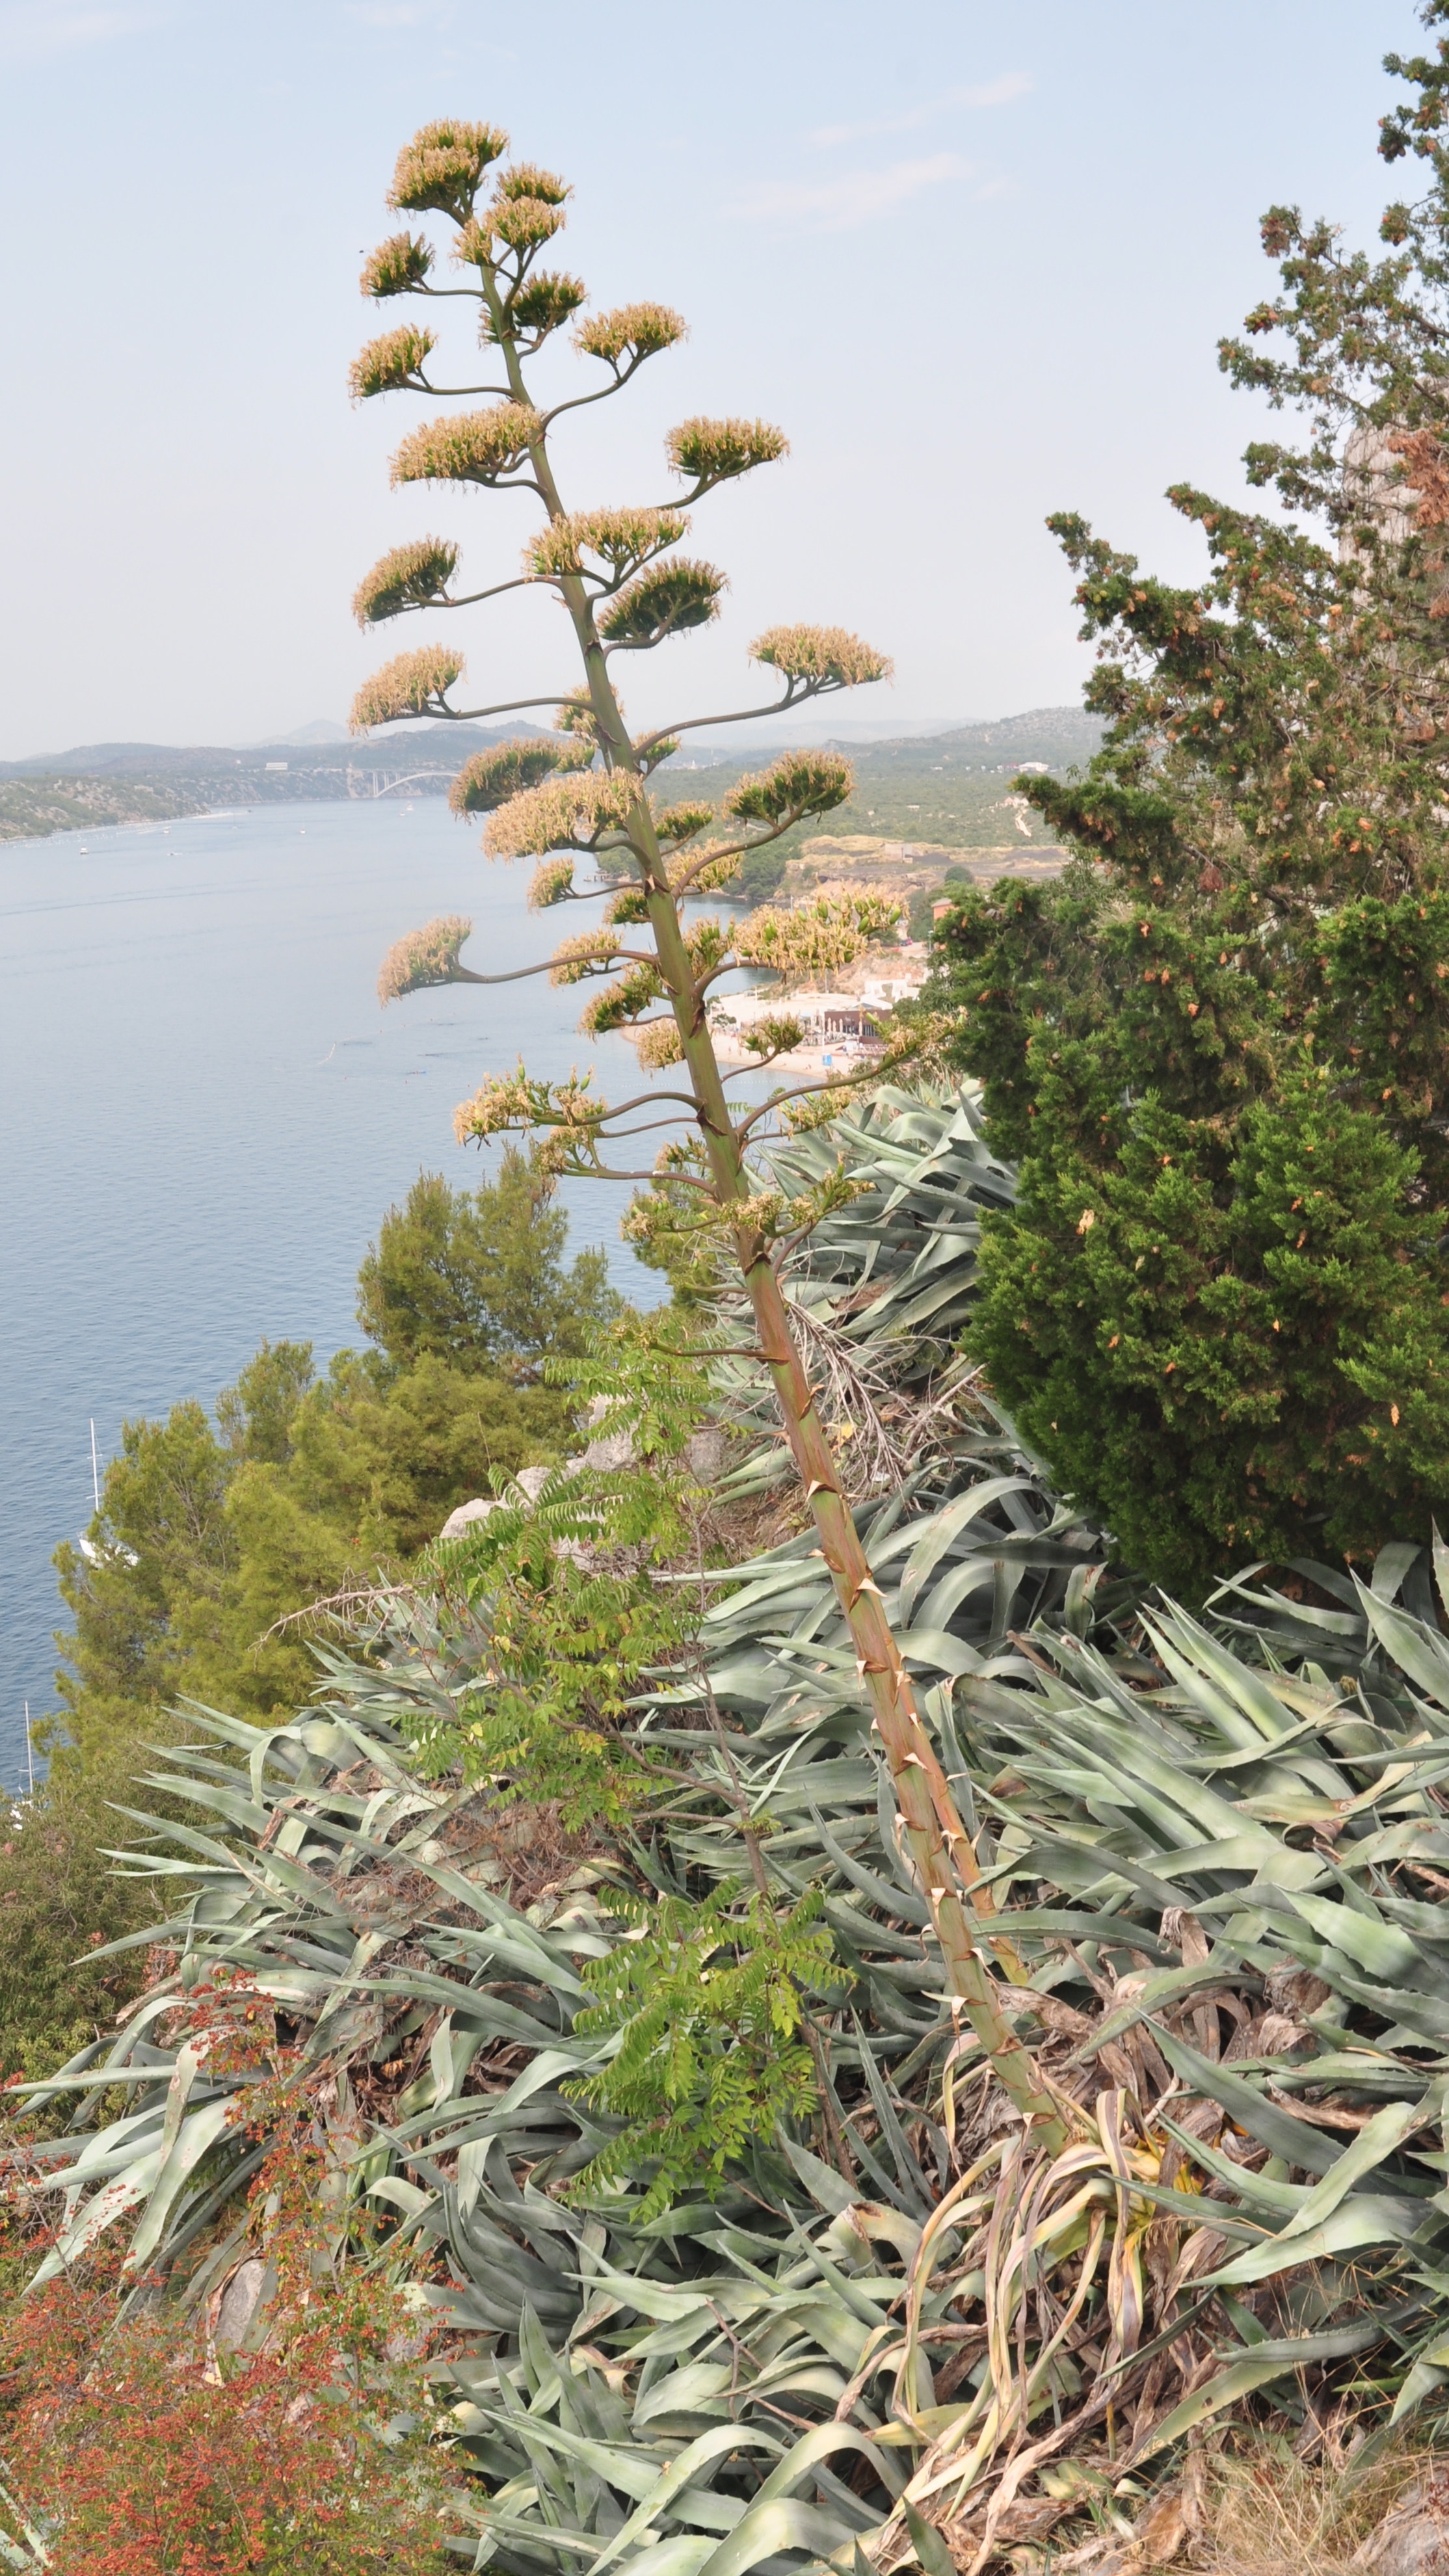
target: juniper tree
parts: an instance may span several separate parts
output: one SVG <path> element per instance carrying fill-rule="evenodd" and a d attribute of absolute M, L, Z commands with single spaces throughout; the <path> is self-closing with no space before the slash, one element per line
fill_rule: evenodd
<path fill-rule="evenodd" d="M 1391 1537 L 1426 1540 L 1449 1504 L 1449 1079 L 1448 698 L 1443 651 L 1449 605 L 1449 44 L 1388 68 L 1413 82 L 1415 99 L 1384 122 L 1381 151 L 1427 163 L 1428 194 L 1385 213 L 1383 259 L 1346 250 L 1332 227 L 1276 206 L 1262 224 L 1281 287 L 1220 350 L 1229 377 L 1306 416 L 1305 439 L 1250 446 L 1247 472 L 1307 523 L 1176 487 L 1168 497 L 1206 539 L 1205 577 L 1190 589 L 1163 585 L 1069 514 L 1054 520 L 1099 657 L 1086 700 L 1109 721 L 1104 748 L 1082 779 L 1017 782 L 1078 853 L 1059 888 L 964 896 L 942 925 L 940 996 L 958 1009 L 957 1060 L 984 1080 L 993 1141 L 1020 1161 L 1020 1209 L 990 1229 L 974 1348 L 1023 1430 L 1079 1499 L 1102 1514 L 1134 1561 L 1170 1585 L 1202 1588 L 1237 1561 L 1369 1554 Z M 1426 24 L 1449 25 L 1449 0 L 1429 0 Z"/>
<path fill-rule="evenodd" d="M 793 1334 L 780 1271 L 791 1241 L 821 1210 L 784 1204 L 751 1173 L 750 1154 L 773 1110 L 816 1086 L 798 1085 L 756 1108 L 730 1095 L 707 1024 L 710 989 L 737 964 L 789 975 L 841 968 L 895 921 L 898 908 L 876 896 L 756 910 L 730 930 L 685 905 L 728 884 L 752 854 L 849 795 L 849 765 L 832 751 L 792 751 L 738 784 L 719 814 L 701 801 L 666 803 L 650 783 L 686 731 L 790 710 L 888 675 L 887 658 L 839 627 L 775 625 L 751 644 L 752 661 L 781 684 L 769 702 L 630 733 L 615 678 L 619 657 L 654 651 L 716 618 L 725 578 L 711 562 L 680 552 L 696 502 L 786 454 L 782 432 L 758 419 L 690 417 L 668 435 L 665 458 L 678 492 L 640 504 L 568 507 L 552 453 L 554 424 L 585 406 L 612 399 L 685 335 L 681 316 L 656 301 L 588 315 L 582 281 L 538 262 L 564 224 L 569 185 L 532 163 L 505 163 L 508 137 L 492 126 L 445 121 L 423 128 L 400 153 L 388 203 L 404 217 L 437 217 L 450 235 L 451 284 L 441 282 L 436 244 L 420 229 L 396 233 L 367 262 L 361 286 L 374 299 L 461 300 L 475 311 L 487 382 L 440 386 L 428 371 L 438 339 L 432 326 L 409 321 L 370 343 L 352 369 L 353 394 L 482 399 L 485 406 L 430 418 L 396 449 L 392 480 L 527 496 L 538 512 L 517 576 L 470 591 L 458 586 L 459 546 L 427 535 L 391 551 L 363 580 L 354 607 L 364 627 L 526 590 L 562 604 L 573 640 L 573 668 L 546 694 L 459 706 L 463 655 L 437 640 L 397 656 L 358 692 L 354 726 L 553 710 L 553 735 L 525 734 L 469 759 L 451 791 L 456 813 L 487 815 L 483 846 L 492 857 L 536 860 L 529 901 L 539 910 L 596 902 L 603 916 L 527 971 L 592 988 L 581 1024 L 588 1034 L 631 1029 L 642 1069 L 676 1078 L 610 1104 L 587 1072 L 549 1083 L 527 1072 L 489 1076 L 456 1116 L 460 1140 L 527 1133 L 546 1172 L 648 1179 L 627 1161 L 630 1140 L 673 1122 L 661 1159 L 671 1184 L 728 1243 L 749 1297 L 758 1363 L 769 1371 L 792 1454 L 849 1624 L 913 1859 L 931 1903 L 950 1980 L 1020 2107 L 1054 2125 L 1057 2114 L 1002 2010 L 984 1950 L 992 1907 L 875 1587 Z M 441 984 L 497 982 L 462 963 L 469 922 L 449 916 L 401 939 L 382 967 L 383 1000 Z M 570 325 L 574 352 L 594 373 L 585 389 L 535 391 L 534 364 Z M 754 1033 L 759 1063 L 768 1066 L 800 1042 L 800 1028 L 784 1009 Z"/>

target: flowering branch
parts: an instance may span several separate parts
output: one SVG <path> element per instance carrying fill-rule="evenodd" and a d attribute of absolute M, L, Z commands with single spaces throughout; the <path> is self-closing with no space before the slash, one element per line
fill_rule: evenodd
<path fill-rule="evenodd" d="M 1020 2112 L 1059 2142 L 1063 2117 L 1008 2018 L 990 1959 L 991 1902 L 874 1583 L 792 1328 L 781 1272 L 791 1250 L 831 1202 L 829 1186 L 799 1203 L 757 1186 L 744 1157 L 760 1111 L 735 1117 L 705 1010 L 708 988 L 734 965 L 752 965 L 782 979 L 845 966 L 899 919 L 899 905 L 874 895 L 757 912 L 727 935 L 716 920 L 684 920 L 681 896 L 729 883 L 749 849 L 845 801 L 854 782 L 838 754 L 790 752 L 734 789 L 725 812 L 743 831 L 723 846 L 703 838 L 717 819 L 708 805 L 661 806 L 647 782 L 684 727 L 631 739 L 609 671 L 615 653 L 653 650 L 717 616 L 724 576 L 676 552 L 698 499 L 787 453 L 783 433 L 760 420 L 690 418 L 666 438 L 667 464 L 686 488 L 682 502 L 569 512 L 549 452 L 550 411 L 535 401 L 522 366 L 587 300 L 580 281 L 536 269 L 538 251 L 563 227 L 567 183 L 527 163 L 493 170 L 508 146 L 498 129 L 449 120 L 424 128 L 400 155 L 389 202 L 402 213 L 439 213 L 454 227 L 453 262 L 475 273 L 481 339 L 502 354 L 507 391 L 491 408 L 433 421 L 403 440 L 392 479 L 535 492 L 546 515 L 525 549 L 524 572 L 567 611 L 583 681 L 551 702 L 559 707 L 554 745 L 523 738 L 484 755 L 456 803 L 488 814 L 483 845 L 491 857 L 537 860 L 530 901 L 542 909 L 574 897 L 577 859 L 590 856 L 619 880 L 600 932 L 563 943 L 547 963 L 556 980 L 596 983 L 582 1026 L 591 1034 L 631 1026 L 646 1066 L 683 1065 L 688 1089 L 649 1098 L 682 1110 L 696 1170 L 683 1173 L 679 1138 L 663 1149 L 666 1168 L 698 1191 L 736 1259 L 796 1466 L 854 1643 L 859 1677 L 890 1770 L 908 1850 L 939 1935 L 947 1977 Z M 601 1158 L 621 1118 L 581 1074 L 543 1083 L 524 1068 L 487 1078 L 456 1114 L 460 1140 L 526 1132 L 545 1171 L 616 1176 Z M 785 686 L 773 712 L 890 676 L 889 659 L 843 629 L 799 624 L 771 627 L 749 649 Z M 574 350 L 609 370 L 608 396 L 684 335 L 680 316 L 657 304 L 633 304 L 576 325 Z M 354 723 L 443 712 L 463 664 L 439 645 L 390 663 L 358 696 Z M 384 970 L 385 999 L 438 982 L 476 980 L 458 961 L 466 925 L 452 918 L 399 943 Z M 372 297 L 426 292 L 435 254 L 427 238 L 402 233 L 373 255 L 362 280 Z M 358 394 L 419 389 L 430 333 L 372 344 L 353 379 Z M 439 564 L 421 559 L 411 574 L 378 567 L 365 586 L 373 618 L 425 601 Z M 887 1060 L 903 1064 L 921 1041 L 902 1031 Z M 652 947 L 625 950 L 617 932 L 647 929 Z"/>

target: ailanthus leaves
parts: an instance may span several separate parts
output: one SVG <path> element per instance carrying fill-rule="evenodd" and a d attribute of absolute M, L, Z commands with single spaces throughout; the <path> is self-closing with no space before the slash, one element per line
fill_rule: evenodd
<path fill-rule="evenodd" d="M 635 2217 L 640 2226 L 697 2192 L 717 2195 L 728 2169 L 753 2141 L 770 2142 L 780 2121 L 806 2118 L 816 2099 L 811 2052 L 800 2037 L 810 1990 L 839 1989 L 847 1982 L 836 1962 L 818 1891 L 782 1913 L 758 1894 L 744 1903 L 739 1889 L 726 1884 L 699 1905 L 669 1895 L 648 1905 L 616 1898 L 616 1910 L 629 1929 L 616 1947 L 584 1967 L 585 2003 L 574 2023 L 582 2037 L 614 2037 L 618 2049 L 596 2072 L 573 2087 L 589 2106 L 623 2122 L 620 2132 L 582 2174 L 574 2188 L 582 2195 L 617 2177 L 653 2171 Z"/>

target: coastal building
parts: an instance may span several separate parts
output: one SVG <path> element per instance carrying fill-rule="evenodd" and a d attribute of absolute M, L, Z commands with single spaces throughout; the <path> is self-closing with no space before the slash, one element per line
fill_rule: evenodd
<path fill-rule="evenodd" d="M 785 994 L 765 988 L 715 996 L 709 1007 L 709 1023 L 724 1057 L 739 1056 L 741 1035 L 764 1020 L 788 1017 L 800 1024 L 804 1040 L 797 1059 L 802 1062 L 828 1048 L 848 1055 L 869 1053 L 880 1045 L 879 1024 L 898 1004 L 917 995 L 925 980 L 925 952 L 923 947 L 907 957 L 892 958 L 890 974 L 857 969 L 841 985 L 827 989 L 807 989 Z"/>

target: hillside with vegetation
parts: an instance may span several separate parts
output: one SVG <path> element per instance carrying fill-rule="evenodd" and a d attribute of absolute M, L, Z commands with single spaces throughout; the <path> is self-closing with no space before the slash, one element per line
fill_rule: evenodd
<path fill-rule="evenodd" d="M 794 1287 L 843 1450 L 870 1566 L 920 1682 L 982 1868 L 981 1929 L 1067 2132 L 1059 2144 L 1014 2121 L 950 1995 L 928 1910 L 898 1839 L 844 1624 L 778 1436 L 740 1364 L 698 1377 L 698 1295 L 653 1354 L 626 1318 L 573 1381 L 614 1437 L 526 1488 L 500 1472 L 492 1512 L 310 1620 L 319 1679 L 293 1717 L 187 1705 L 134 1789 L 126 1876 L 67 1889 L 107 1936 L 87 1973 L 95 2023 L 61 2077 L 18 2096 L 29 2217 L 12 2258 L 39 2283 L 6 2330 L 27 2479 L 143 2524 L 156 2490 L 125 2485 L 143 2421 L 148 2477 L 220 2466 L 317 2551 L 329 2527 L 341 2347 L 369 2507 L 397 2553 L 453 2545 L 528 2576 L 565 2542 L 574 2566 L 650 2568 L 661 2518 L 701 2567 L 732 2538 L 742 2559 L 940 2570 L 1155 2530 L 1164 2557 L 1292 2510 L 1308 2430 L 1323 2427 L 1319 2508 L 1349 2544 L 1414 2482 L 1414 2452 L 1389 2454 L 1365 2495 L 1331 2473 L 1376 2385 L 1429 2404 L 1446 2318 L 1433 2273 L 1445 2224 L 1414 2141 L 1437 2112 L 1442 1926 L 1418 1891 L 1439 1872 L 1449 1660 L 1428 1552 L 1388 1548 L 1368 1588 L 1315 1565 L 1295 1594 L 1240 1580 L 1199 1618 L 1145 1594 L 996 1413 L 954 1348 L 973 1307 L 979 1240 L 1014 1191 L 951 1088 L 886 1093 L 775 1156 L 776 1181 L 797 1197 L 842 1160 L 857 1194 L 816 1229 Z M 100 1781 L 95 1738 L 23 1820 L 0 1870 L 54 1924 L 63 1835 Z M 46 2390 L 98 2349 L 126 2263 L 168 2287 L 144 2332 L 110 2344 L 105 2415 L 84 2391 L 58 2423 Z M 127 1563 L 119 1460 L 95 1536 L 121 1580 L 143 1591 L 161 1539 L 154 1520 Z M 688 1450 L 702 1406 L 728 1428 L 723 1456 Z M 1225 2413 L 1258 2430 L 1247 2453 L 1201 2437 Z"/>
<path fill-rule="evenodd" d="M 1059 777 L 1086 766 L 1101 743 L 1101 721 L 1075 708 L 1039 710 L 995 723 L 957 727 L 936 736 L 836 745 L 849 760 L 854 779 L 849 798 L 810 826 L 812 833 L 834 837 L 866 836 L 951 850 L 995 850 L 1020 845 L 1059 847 L 1055 826 L 1026 807 L 1014 785 L 1019 773 L 1029 767 Z M 704 750 L 696 749 L 667 764 L 661 774 L 666 784 L 687 772 L 690 793 L 722 798 L 751 765 L 748 761 L 711 761 Z"/>
<path fill-rule="evenodd" d="M 349 743 L 255 745 L 240 749 L 108 743 L 0 766 L 0 840 L 26 839 L 111 823 L 173 818 L 226 806 L 340 800 L 371 795 L 377 785 L 407 776 L 409 795 L 445 795 L 465 762 L 505 738 L 495 728 L 434 725 L 417 737 L 390 730 Z M 1022 764 L 1039 764 L 1057 775 L 1088 761 L 1100 738 L 1100 724 L 1070 708 L 1045 710 L 991 724 L 958 727 L 940 736 L 848 745 L 855 785 L 850 799 L 812 828 L 961 848 L 994 848 L 1023 840 L 1056 847 L 1054 830 L 1014 797 L 1011 784 Z M 662 777 L 684 794 L 723 798 L 756 763 L 754 756 L 717 757 L 696 748 L 663 765 Z"/>
<path fill-rule="evenodd" d="M 58 832 L 95 830 L 109 825 L 167 821 L 206 810 L 206 797 L 191 787 L 174 784 L 157 777 L 142 779 L 115 779 L 48 770 L 20 777 L 0 778 L 0 842 L 23 841 L 46 838 Z"/>
<path fill-rule="evenodd" d="M 462 726 L 445 733 L 443 743 L 295 741 L 242 747 L 180 747 L 140 743 L 101 744 L 0 765 L 0 842 L 40 838 L 62 831 L 92 829 L 258 805 L 344 801 L 392 791 L 406 778 L 408 796 L 446 795 L 461 761 L 487 749 L 501 738 L 496 729 Z"/>

